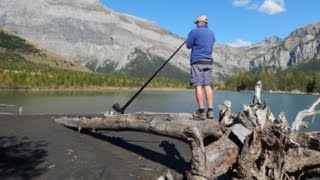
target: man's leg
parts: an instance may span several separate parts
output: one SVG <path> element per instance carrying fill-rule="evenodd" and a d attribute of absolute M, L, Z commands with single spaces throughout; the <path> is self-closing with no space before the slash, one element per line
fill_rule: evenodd
<path fill-rule="evenodd" d="M 198 110 L 193 116 L 201 119 L 202 120 L 206 119 L 206 114 L 204 109 L 203 88 L 202 86 L 195 86 L 195 94 L 199 109 Z"/>
<path fill-rule="evenodd" d="M 206 119 L 206 114 L 204 108 L 204 102 L 203 85 L 202 87 L 203 81 L 203 72 L 202 65 L 200 64 L 195 64 L 191 66 L 191 72 L 190 83 L 195 89 L 195 95 L 199 109 L 198 110 L 194 115 L 194 116 L 203 120 Z"/>
<path fill-rule="evenodd" d="M 214 94 L 213 94 L 211 86 L 204 86 L 205 91 L 206 95 L 207 105 L 208 103 L 208 108 L 213 108 L 214 98 Z"/>
<path fill-rule="evenodd" d="M 195 94 L 199 109 L 204 109 L 203 93 L 203 90 L 202 86 L 195 86 Z"/>
<path fill-rule="evenodd" d="M 207 103 L 208 105 L 208 109 L 206 113 L 206 117 L 209 119 L 214 119 L 213 106 L 214 98 L 214 94 L 213 94 L 211 86 L 205 86 L 204 88 L 205 90 Z"/>

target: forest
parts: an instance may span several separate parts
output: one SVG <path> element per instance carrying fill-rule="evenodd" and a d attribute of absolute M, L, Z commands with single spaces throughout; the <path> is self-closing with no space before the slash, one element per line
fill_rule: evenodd
<path fill-rule="evenodd" d="M 220 89 L 224 89 L 236 91 L 246 91 L 250 90 L 250 91 L 254 90 L 254 84 L 259 80 L 264 82 L 264 89 L 267 91 L 282 91 L 286 92 L 291 91 L 296 91 L 312 93 L 320 93 L 320 72 L 309 72 L 297 71 L 279 72 L 275 73 L 271 71 L 260 71 L 253 73 L 247 72 L 243 73 L 227 78 L 223 83 L 219 84 Z"/>
<path fill-rule="evenodd" d="M 96 73 L 72 71 L 49 67 L 48 65 L 40 65 L 29 62 L 17 63 L 5 61 L 0 61 L 0 67 L 5 67 L 5 69 L 0 69 L 0 89 L 70 89 L 81 89 L 86 88 L 90 89 L 109 88 L 130 88 L 139 87 L 147 80 L 144 78 L 138 78 L 126 76 L 112 75 L 108 75 Z M 153 88 L 183 88 L 187 87 L 187 83 L 179 80 L 166 78 L 167 77 L 156 77 L 149 85 L 148 87 Z"/>
<path fill-rule="evenodd" d="M 29 89 L 36 88 L 40 89 L 89 88 L 132 88 L 139 87 L 148 79 L 140 77 L 133 77 L 122 75 L 114 75 L 97 73 L 81 72 L 53 68 L 46 65 L 39 65 L 29 62 L 17 63 L 5 61 L 0 61 L 0 67 L 6 67 L 6 69 L 0 69 L 0 89 Z M 213 85 L 213 86 L 218 88 L 218 90 L 243 91 L 250 91 L 254 90 L 254 84 L 259 80 L 264 82 L 264 89 L 271 92 L 280 91 L 288 92 L 292 91 L 296 91 L 312 93 L 320 93 L 320 72 L 314 72 L 310 73 L 299 71 L 295 72 L 275 73 L 268 71 L 261 71 L 254 73 L 246 72 L 226 78 L 224 81 Z M 153 88 L 190 88 L 187 81 L 183 81 L 178 79 L 174 79 L 167 77 L 159 76 L 152 80 L 148 87 Z"/>

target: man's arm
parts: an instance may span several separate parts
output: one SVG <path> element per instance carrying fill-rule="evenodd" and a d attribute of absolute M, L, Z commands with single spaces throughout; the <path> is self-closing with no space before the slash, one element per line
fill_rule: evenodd
<path fill-rule="evenodd" d="M 191 49 L 193 46 L 194 39 L 192 31 L 188 34 L 188 37 L 186 41 L 186 47 L 189 49 Z"/>

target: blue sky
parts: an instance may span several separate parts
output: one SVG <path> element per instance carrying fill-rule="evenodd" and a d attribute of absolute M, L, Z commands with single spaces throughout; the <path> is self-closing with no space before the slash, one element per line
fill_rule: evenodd
<path fill-rule="evenodd" d="M 156 0 L 99 0 L 106 6 L 116 11 L 146 19 L 154 22 L 161 27 L 182 37 L 186 37 L 191 29 L 195 27 L 194 22 L 197 17 L 201 15 L 207 15 L 209 22 L 209 26 L 216 34 L 217 43 L 222 44 L 230 44 L 236 46 L 259 42 L 270 36 L 275 35 L 281 38 L 285 38 L 295 29 L 313 23 L 320 22 L 320 0 Z"/>

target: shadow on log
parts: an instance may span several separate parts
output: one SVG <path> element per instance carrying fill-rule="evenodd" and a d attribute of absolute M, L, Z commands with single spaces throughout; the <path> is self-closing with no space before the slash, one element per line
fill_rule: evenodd
<path fill-rule="evenodd" d="M 313 132 L 305 133 L 299 132 L 301 127 L 307 127 L 307 123 L 303 121 L 304 117 L 317 114 L 315 108 L 320 101 L 320 98 L 309 108 L 299 112 L 291 128 L 283 112 L 276 119 L 270 110 L 266 102 L 261 102 L 260 95 L 262 85 L 259 80 L 256 85 L 255 92 L 252 103 L 248 105 L 243 105 L 243 112 L 239 113 L 231 113 L 231 101 L 226 101 L 219 107 L 220 111 L 220 115 L 218 120 L 208 120 L 200 121 L 193 118 L 191 114 L 185 113 L 160 113 L 144 112 L 120 115 L 111 113 L 105 113 L 102 117 L 80 118 L 63 117 L 55 119 L 56 122 L 68 127 L 76 128 L 80 133 L 82 129 L 94 131 L 104 130 L 145 132 L 177 139 L 189 144 L 192 152 L 191 166 L 186 175 L 187 179 L 196 180 L 216 179 L 218 177 L 227 173 L 231 174 L 232 179 L 305 179 L 309 177 L 316 177 L 320 176 L 320 132 Z M 166 179 L 173 179 L 169 172 L 167 172 Z"/>

